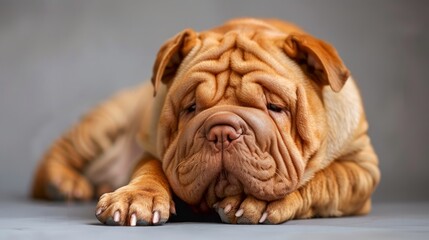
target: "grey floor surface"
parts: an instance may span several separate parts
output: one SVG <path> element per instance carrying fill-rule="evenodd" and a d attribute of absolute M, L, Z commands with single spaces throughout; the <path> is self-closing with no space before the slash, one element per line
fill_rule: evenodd
<path fill-rule="evenodd" d="M 94 239 L 175 239 L 274 239 L 380 239 L 429 239 L 429 202 L 417 203 L 403 203 L 375 204 L 372 212 L 369 216 L 324 219 L 296 220 L 279 225 L 231 225 L 215 223 L 197 223 L 193 222 L 175 223 L 168 223 L 162 226 L 152 227 L 112 227 L 100 225 L 94 216 L 94 209 L 95 203 L 76 204 L 36 202 L 30 200 L 22 199 L 2 199 L 0 203 L 0 239 L 71 239 L 75 240 Z"/>

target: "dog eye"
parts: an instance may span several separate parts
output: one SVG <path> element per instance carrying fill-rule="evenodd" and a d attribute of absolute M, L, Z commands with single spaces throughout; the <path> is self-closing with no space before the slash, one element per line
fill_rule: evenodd
<path fill-rule="evenodd" d="M 283 108 L 277 105 L 272 103 L 268 103 L 267 105 L 267 109 L 270 111 L 274 112 L 279 113 L 283 111 Z"/>
<path fill-rule="evenodd" d="M 187 107 L 185 111 L 187 112 L 185 113 L 191 113 L 195 112 L 196 108 L 196 104 L 194 103 L 195 104 L 191 104 L 191 105 Z"/>

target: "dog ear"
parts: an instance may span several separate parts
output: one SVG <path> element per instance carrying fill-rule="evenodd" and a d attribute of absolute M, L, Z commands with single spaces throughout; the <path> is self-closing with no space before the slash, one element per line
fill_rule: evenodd
<path fill-rule="evenodd" d="M 291 34 L 286 39 L 284 45 L 284 49 L 287 55 L 299 63 L 307 73 L 311 75 L 323 85 L 330 85 L 331 89 L 336 92 L 340 91 L 344 85 L 350 74 L 348 70 L 340 58 L 336 50 L 332 46 L 325 42 L 305 34 Z"/>
<path fill-rule="evenodd" d="M 157 91 L 161 82 L 166 84 L 174 77 L 179 66 L 182 61 L 191 50 L 195 46 L 197 38 L 197 34 L 191 29 L 186 29 L 162 45 L 157 55 L 155 63 L 154 63 L 152 79 L 151 80 L 154 87 L 154 95 Z"/>

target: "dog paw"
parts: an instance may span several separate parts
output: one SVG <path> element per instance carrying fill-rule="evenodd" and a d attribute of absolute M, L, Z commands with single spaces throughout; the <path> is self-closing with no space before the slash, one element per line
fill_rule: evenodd
<path fill-rule="evenodd" d="M 93 188 L 90 182 L 82 175 L 70 167 L 58 164 L 54 166 L 49 166 L 43 174 L 45 179 L 42 187 L 44 190 L 46 198 L 59 201 L 63 200 L 72 201 L 87 201 L 92 199 L 93 195 Z"/>
<path fill-rule="evenodd" d="M 259 200 L 251 196 L 244 197 L 244 200 L 242 196 L 236 196 L 228 197 L 219 202 L 214 205 L 215 210 L 217 211 L 223 223 L 251 224 L 279 224 L 295 218 L 307 218 L 312 216 L 311 208 L 305 212 L 301 212 L 302 208 L 302 198 L 299 193 L 293 192 L 284 198 L 270 202 Z"/>
<path fill-rule="evenodd" d="M 251 196 L 244 197 L 244 200 L 242 196 L 232 196 L 224 199 L 218 203 L 214 206 L 218 213 L 223 223 L 251 224 L 256 224 L 264 222 L 266 219 L 266 215 L 265 211 L 267 204 L 266 202 L 257 199 Z"/>
<path fill-rule="evenodd" d="M 111 193 L 107 193 L 101 196 L 96 208 L 96 216 L 99 221 L 107 225 L 127 225 L 131 226 L 142 225 L 159 225 L 164 223 L 170 218 L 170 213 L 175 214 L 175 209 L 174 204 L 168 192 L 164 192 L 158 189 L 148 187 L 144 188 L 127 185 Z"/>
<path fill-rule="evenodd" d="M 295 218 L 307 218 L 312 216 L 311 209 L 304 213 L 299 211 L 302 209 L 302 199 L 299 193 L 293 192 L 285 197 L 285 198 L 271 202 L 267 206 L 264 212 L 264 218 L 260 220 L 261 223 L 268 224 L 279 224 Z"/>

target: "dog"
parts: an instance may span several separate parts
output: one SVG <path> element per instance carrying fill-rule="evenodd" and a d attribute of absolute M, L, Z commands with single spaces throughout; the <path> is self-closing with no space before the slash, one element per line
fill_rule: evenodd
<path fill-rule="evenodd" d="M 231 20 L 216 28 L 198 33 L 191 29 L 186 29 L 169 40 L 160 48 L 154 64 L 151 82 L 121 92 L 97 106 L 55 142 L 46 153 L 35 174 L 32 196 L 39 199 L 62 200 L 87 200 L 100 197 L 95 212 L 99 222 L 110 225 L 157 225 L 165 223 L 176 211 L 173 195 L 198 209 L 215 211 L 224 223 L 257 224 L 278 224 L 289 220 L 316 217 L 332 217 L 367 214 L 371 208 L 371 196 L 380 180 L 378 160 L 367 133 L 368 127 L 361 98 L 355 82 L 337 52 L 331 45 L 308 34 L 295 25 L 278 20 L 242 18 Z"/>

